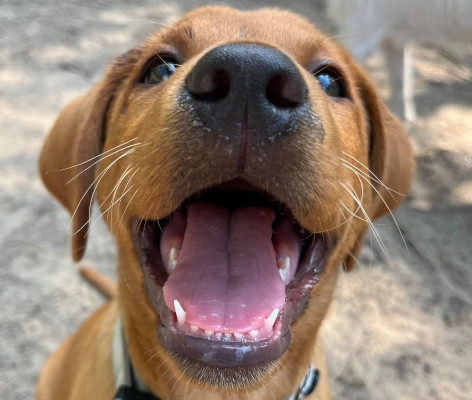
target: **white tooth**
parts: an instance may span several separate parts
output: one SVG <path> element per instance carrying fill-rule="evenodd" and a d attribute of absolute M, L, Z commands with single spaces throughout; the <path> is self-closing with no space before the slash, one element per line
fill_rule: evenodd
<path fill-rule="evenodd" d="M 251 330 L 249 333 L 249 334 L 252 338 L 256 339 L 259 333 L 259 331 L 257 330 Z"/>
<path fill-rule="evenodd" d="M 285 284 L 287 284 L 290 271 L 290 258 L 288 257 L 282 257 L 284 258 L 279 258 L 277 263 L 279 268 L 279 273 L 282 280 Z"/>
<path fill-rule="evenodd" d="M 275 308 L 267 319 L 265 319 L 264 324 L 264 326 L 267 331 L 272 330 L 273 327 L 279 313 L 279 309 L 277 308 Z"/>
<path fill-rule="evenodd" d="M 226 333 L 224 334 L 225 338 L 230 339 L 232 335 L 231 333 Z"/>
<path fill-rule="evenodd" d="M 205 335 L 208 336 L 212 336 L 214 333 L 214 331 L 210 330 L 205 330 Z"/>
<path fill-rule="evenodd" d="M 190 327 L 193 332 L 197 332 L 199 329 L 198 327 L 194 325 L 190 325 Z"/>
<path fill-rule="evenodd" d="M 177 318 L 178 323 L 179 325 L 183 325 L 185 323 L 186 319 L 186 313 L 180 304 L 178 300 L 175 299 L 174 302 L 174 306 Z"/>
<path fill-rule="evenodd" d="M 216 338 L 220 339 L 222 336 L 222 332 L 216 332 L 215 334 Z"/>
<path fill-rule="evenodd" d="M 243 334 L 241 333 L 234 333 L 234 336 L 237 340 L 241 340 L 243 338 Z"/>
<path fill-rule="evenodd" d="M 180 251 L 173 247 L 170 251 L 168 260 L 168 264 L 169 272 L 173 272 L 177 264 L 178 259 Z"/>

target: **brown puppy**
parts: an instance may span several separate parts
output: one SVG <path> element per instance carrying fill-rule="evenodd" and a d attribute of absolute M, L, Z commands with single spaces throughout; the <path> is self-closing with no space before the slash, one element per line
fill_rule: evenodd
<path fill-rule="evenodd" d="M 409 189 L 413 168 L 413 155 L 404 129 L 379 100 L 374 87 L 349 55 L 298 15 L 274 9 L 246 12 L 221 7 L 199 8 L 116 60 L 104 79 L 62 111 L 46 142 L 40 160 L 40 172 L 47 187 L 71 213 L 73 226 L 72 249 L 74 261 L 83 257 L 91 201 L 95 194 L 119 249 L 119 295 L 95 313 L 48 361 L 40 376 L 37 399 L 112 399 L 116 391 L 112 347 L 119 315 L 134 371 L 150 392 L 162 399 L 284 399 L 296 392 L 311 362 L 320 370 L 320 380 L 310 399 L 331 399 L 322 349 L 316 345 L 320 326 L 330 303 L 340 266 L 352 269 L 370 222 L 397 207 Z"/>

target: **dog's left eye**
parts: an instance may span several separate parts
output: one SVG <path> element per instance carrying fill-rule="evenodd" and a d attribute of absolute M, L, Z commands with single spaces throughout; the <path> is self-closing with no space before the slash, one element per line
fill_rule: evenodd
<path fill-rule="evenodd" d="M 159 59 L 149 65 L 144 74 L 142 80 L 143 83 L 150 84 L 158 84 L 163 82 L 169 79 L 171 75 L 175 72 L 177 68 L 177 64 L 171 60 Z"/>
<path fill-rule="evenodd" d="M 319 71 L 320 72 L 315 72 L 314 75 L 319 82 L 322 88 L 328 96 L 333 97 L 345 97 L 346 93 L 342 76 L 337 72 L 333 70 L 324 68 Z"/>

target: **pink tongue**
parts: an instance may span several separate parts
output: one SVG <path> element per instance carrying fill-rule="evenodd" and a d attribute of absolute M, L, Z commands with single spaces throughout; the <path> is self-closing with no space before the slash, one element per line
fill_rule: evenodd
<path fill-rule="evenodd" d="M 285 301 L 285 288 L 278 271 L 272 239 L 272 225 L 276 215 L 271 208 L 250 207 L 236 210 L 232 213 L 226 208 L 204 203 L 197 203 L 189 206 L 186 229 L 177 265 L 164 286 L 164 298 L 168 307 L 174 311 L 174 300 L 178 300 L 186 313 L 186 322 L 203 329 L 221 332 L 247 332 L 253 329 L 259 329 L 264 325 L 264 321 L 275 308 L 282 309 Z"/>

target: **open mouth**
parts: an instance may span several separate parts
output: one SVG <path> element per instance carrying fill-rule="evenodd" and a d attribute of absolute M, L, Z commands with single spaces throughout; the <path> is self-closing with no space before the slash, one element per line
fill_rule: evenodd
<path fill-rule="evenodd" d="M 160 220 L 132 219 L 131 224 L 133 240 L 144 275 L 149 298 L 160 317 L 159 335 L 160 343 L 172 353 L 217 367 L 241 367 L 274 361 L 284 353 L 290 342 L 290 326 L 305 309 L 311 290 L 319 280 L 326 261 L 334 244 L 334 239 L 326 234 L 308 232 L 301 227 L 288 208 L 271 196 L 241 181 L 234 181 L 205 191 L 187 200 L 169 216 Z"/>

